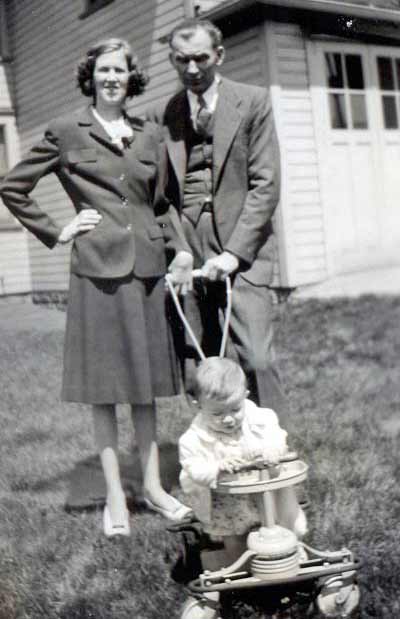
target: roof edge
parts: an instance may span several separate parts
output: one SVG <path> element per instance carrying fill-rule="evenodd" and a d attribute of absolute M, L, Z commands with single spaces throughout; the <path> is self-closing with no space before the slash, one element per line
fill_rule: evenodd
<path fill-rule="evenodd" d="M 252 5 L 273 6 L 296 10 L 298 9 L 317 12 L 338 14 L 377 20 L 382 20 L 388 22 L 400 23 L 400 10 L 389 9 L 362 4 L 350 3 L 343 3 L 336 0 L 227 0 L 220 5 L 204 13 L 199 14 L 201 18 L 218 20 L 231 15 L 241 10 L 251 7 Z"/>

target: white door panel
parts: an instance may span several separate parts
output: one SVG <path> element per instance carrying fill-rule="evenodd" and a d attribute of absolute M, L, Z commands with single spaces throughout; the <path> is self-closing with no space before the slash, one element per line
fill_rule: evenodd
<path fill-rule="evenodd" d="M 396 92 L 396 78 L 400 79 L 400 65 L 392 57 L 393 75 L 398 68 L 398 73 L 393 79 L 393 88 L 388 95 L 380 91 L 378 59 L 386 49 L 357 44 L 316 42 L 311 42 L 308 47 L 313 108 L 318 144 L 321 187 L 324 206 L 328 262 L 331 275 L 352 271 L 395 261 L 393 249 L 400 240 L 400 166 L 400 132 L 385 128 L 385 122 L 393 125 L 397 111 L 400 123 L 400 92 Z M 393 101 L 382 103 L 383 95 L 392 97 L 397 108 L 393 113 Z M 381 61 L 380 74 L 387 66 L 389 61 Z M 391 54 L 396 53 L 400 59 L 400 50 L 391 50 Z"/>

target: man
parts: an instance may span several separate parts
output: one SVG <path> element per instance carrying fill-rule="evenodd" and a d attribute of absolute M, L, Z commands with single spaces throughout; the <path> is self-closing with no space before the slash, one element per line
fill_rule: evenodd
<path fill-rule="evenodd" d="M 170 35 L 170 59 L 185 89 L 172 97 L 162 109 L 149 115 L 151 119 L 165 126 L 170 165 L 169 195 L 181 214 L 185 234 L 194 255 L 194 267 L 202 269 L 203 280 L 194 284 L 194 294 L 186 298 L 186 311 L 195 331 L 201 334 L 203 349 L 207 356 L 218 354 L 221 335 L 220 320 L 225 301 L 225 277 L 230 276 L 233 282 L 233 302 L 227 355 L 239 361 L 247 376 L 251 397 L 261 406 L 276 409 L 284 424 L 287 411 L 274 359 L 272 344 L 272 292 L 268 287 L 272 278 L 274 242 L 271 219 L 279 198 L 279 154 L 269 96 L 265 89 L 234 82 L 220 76 L 217 70 L 225 58 L 221 32 L 211 22 L 192 19 L 179 24 Z"/>

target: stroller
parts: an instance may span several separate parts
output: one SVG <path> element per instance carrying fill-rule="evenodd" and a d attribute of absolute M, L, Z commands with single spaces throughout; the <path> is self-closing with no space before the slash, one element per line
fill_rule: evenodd
<path fill-rule="evenodd" d="M 247 538 L 247 549 L 230 565 L 220 564 L 223 553 L 222 543 L 211 541 L 198 522 L 189 522 L 170 526 L 169 530 L 181 536 L 181 555 L 172 571 L 172 579 L 187 586 L 188 598 L 181 611 L 180 619 L 225 619 L 262 617 L 266 619 L 288 619 L 292 617 L 312 617 L 338 619 L 348 619 L 358 617 L 359 591 L 357 584 L 357 572 L 359 564 L 350 550 L 343 548 L 337 551 L 320 551 L 300 542 L 292 531 L 275 523 L 273 492 L 299 484 L 307 479 L 308 466 L 294 452 L 287 455 L 276 465 L 269 465 L 262 461 L 257 461 L 247 464 L 224 481 L 220 480 L 213 492 L 225 494 L 252 494 L 256 496 L 261 525 L 259 529 L 251 531 Z M 200 355 L 204 356 L 186 319 L 172 285 L 167 281 L 170 291 L 181 319 Z M 231 303 L 231 284 L 227 278 L 227 307 L 220 356 L 224 354 Z"/>

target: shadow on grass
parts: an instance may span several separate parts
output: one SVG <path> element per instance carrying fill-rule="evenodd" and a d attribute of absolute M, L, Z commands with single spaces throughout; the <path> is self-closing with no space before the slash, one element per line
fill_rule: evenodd
<path fill-rule="evenodd" d="M 68 512 L 95 509 L 104 505 L 106 489 L 99 456 L 93 456 L 77 463 L 74 468 L 68 476 L 69 482 L 68 493 L 65 504 L 65 508 Z M 120 456 L 120 462 L 122 482 L 125 490 L 129 507 L 137 507 L 137 503 L 141 504 L 141 494 L 142 480 L 139 457 L 136 449 L 132 454 Z M 164 488 L 169 492 L 178 485 L 179 471 L 177 444 L 165 443 L 160 446 L 160 464 L 161 476 Z"/>

